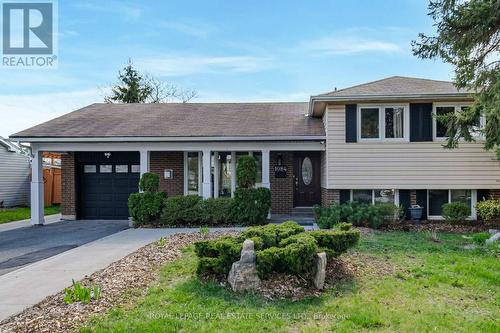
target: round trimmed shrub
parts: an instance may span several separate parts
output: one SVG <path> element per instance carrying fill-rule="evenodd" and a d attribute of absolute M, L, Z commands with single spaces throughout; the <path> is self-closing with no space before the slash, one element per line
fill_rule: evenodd
<path fill-rule="evenodd" d="M 469 207 L 465 204 L 460 202 L 453 202 L 442 205 L 442 214 L 446 221 L 452 224 L 458 224 L 464 222 L 466 218 L 470 216 L 471 212 Z"/>
<path fill-rule="evenodd" d="M 157 192 L 159 188 L 159 184 L 160 180 L 158 175 L 154 173 L 148 172 L 149 173 L 144 173 L 141 178 L 139 184 L 139 189 L 144 192 Z"/>

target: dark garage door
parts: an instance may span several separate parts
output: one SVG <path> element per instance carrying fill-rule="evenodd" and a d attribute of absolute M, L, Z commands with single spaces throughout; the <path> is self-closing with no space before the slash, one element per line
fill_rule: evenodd
<path fill-rule="evenodd" d="M 79 182 L 78 186 L 79 198 L 79 217 L 83 219 L 125 219 L 129 217 L 127 202 L 130 194 L 138 191 L 138 184 L 140 176 L 139 163 L 139 154 L 134 152 L 110 152 L 108 153 L 79 153 L 77 158 L 78 164 Z"/>

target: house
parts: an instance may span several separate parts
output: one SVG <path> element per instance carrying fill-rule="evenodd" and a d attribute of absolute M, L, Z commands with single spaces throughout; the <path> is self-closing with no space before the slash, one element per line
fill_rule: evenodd
<path fill-rule="evenodd" d="M 30 172 L 30 158 L 28 153 L 24 151 L 22 147 L 11 141 L 0 137 L 0 208 L 18 206 L 25 206 L 29 204 Z"/>
<path fill-rule="evenodd" d="M 434 113 L 458 112 L 472 103 L 470 92 L 457 90 L 451 82 L 403 77 L 391 77 L 385 79 L 311 97 L 309 103 L 198 103 L 176 104 L 94 104 L 13 135 L 18 140 L 30 143 L 34 153 L 32 192 L 32 223 L 43 223 L 41 180 L 41 154 L 45 151 L 62 153 L 62 213 L 65 218 L 111 219 L 128 217 L 127 200 L 129 194 L 136 191 L 140 175 L 151 170 L 161 176 L 161 188 L 169 195 L 197 194 L 205 198 L 232 196 L 236 187 L 235 168 L 239 157 L 249 154 L 257 158 L 259 169 L 258 186 L 270 188 L 272 196 L 272 214 L 291 213 L 295 208 L 353 200 L 371 203 L 390 202 L 407 207 L 413 204 L 422 205 L 427 219 L 440 218 L 442 203 L 461 200 L 472 208 L 472 218 L 476 218 L 475 203 L 483 198 L 500 196 L 500 166 L 493 153 L 484 151 L 480 136 L 475 143 L 463 143 L 456 150 L 445 150 L 442 146 L 447 126 L 435 121 Z M 478 127 L 484 120 L 478 119 Z"/>

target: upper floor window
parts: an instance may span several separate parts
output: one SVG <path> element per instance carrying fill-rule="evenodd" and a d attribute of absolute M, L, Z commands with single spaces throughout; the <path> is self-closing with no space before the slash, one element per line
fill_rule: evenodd
<path fill-rule="evenodd" d="M 456 113 L 467 110 L 471 106 L 467 105 L 454 105 L 436 104 L 434 107 L 434 120 L 433 118 L 434 126 L 434 139 L 447 139 L 448 124 L 445 122 L 437 119 L 436 116 L 445 115 L 452 113 Z M 471 133 L 478 138 L 481 134 L 479 133 L 480 129 L 484 127 L 484 117 L 478 117 L 473 121 L 472 131 L 475 133 Z"/>
<path fill-rule="evenodd" d="M 360 106 L 359 109 L 358 119 L 359 137 L 360 140 L 382 139 L 391 140 L 404 140 L 407 138 L 408 126 L 408 107 L 397 105 L 384 105 L 382 106 Z"/>

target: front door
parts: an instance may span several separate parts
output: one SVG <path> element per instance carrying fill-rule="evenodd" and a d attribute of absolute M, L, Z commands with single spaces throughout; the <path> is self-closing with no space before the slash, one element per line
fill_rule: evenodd
<path fill-rule="evenodd" d="M 295 152 L 294 173 L 294 180 L 295 184 L 294 191 L 294 205 L 297 207 L 309 207 L 320 203 L 320 156 L 319 152 Z"/>

